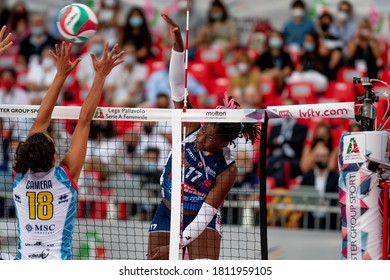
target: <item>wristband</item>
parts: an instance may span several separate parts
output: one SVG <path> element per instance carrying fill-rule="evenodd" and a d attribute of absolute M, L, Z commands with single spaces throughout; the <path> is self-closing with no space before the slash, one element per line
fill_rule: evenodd
<path fill-rule="evenodd" d="M 210 205 L 205 202 L 204 202 L 202 206 L 194 220 L 189 224 L 183 232 L 182 236 L 182 243 L 183 247 L 186 246 L 195 239 L 204 231 L 215 215 L 218 211 L 217 209 Z"/>

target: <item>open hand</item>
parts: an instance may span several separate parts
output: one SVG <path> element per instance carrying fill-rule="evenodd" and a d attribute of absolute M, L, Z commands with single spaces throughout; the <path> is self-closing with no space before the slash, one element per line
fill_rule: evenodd
<path fill-rule="evenodd" d="M 109 51 L 109 44 L 110 43 L 106 42 L 104 48 L 104 52 L 100 60 L 97 59 L 95 55 L 91 52 L 91 56 L 94 68 L 96 73 L 99 73 L 104 75 L 108 75 L 114 67 L 123 62 L 124 62 L 123 55 L 124 55 L 124 51 L 122 51 L 118 54 L 117 55 L 118 44 L 115 44 L 115 45 L 111 51 Z"/>
<path fill-rule="evenodd" d="M 0 31 L 0 55 L 4 53 L 8 48 L 12 46 L 13 42 L 12 43 L 11 38 L 12 34 L 10 32 L 4 40 L 3 38 L 7 28 L 6 26 L 3 26 Z"/>
<path fill-rule="evenodd" d="M 184 51 L 184 46 L 182 37 L 179 26 L 167 15 L 165 13 L 161 13 L 161 15 L 162 17 L 169 26 L 171 38 L 172 40 L 173 48 L 175 51 L 182 52 Z"/>
<path fill-rule="evenodd" d="M 59 47 L 56 43 L 55 48 L 55 54 L 54 52 L 50 50 L 50 55 L 54 58 L 56 62 L 57 72 L 62 74 L 67 75 L 72 72 L 81 60 L 80 58 L 76 59 L 73 63 L 70 59 L 72 47 L 72 43 L 68 42 L 69 43 L 62 42 L 61 47 Z"/>

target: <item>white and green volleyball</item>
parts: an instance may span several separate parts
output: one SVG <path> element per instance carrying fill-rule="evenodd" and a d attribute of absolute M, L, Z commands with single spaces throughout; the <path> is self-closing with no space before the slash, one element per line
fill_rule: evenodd
<path fill-rule="evenodd" d="M 57 19 L 57 25 L 59 32 L 65 40 L 76 43 L 85 42 L 89 40 L 95 33 L 97 28 L 98 21 L 96 15 L 91 8 L 83 4 L 77 3 L 73 3 L 62 8 L 59 13 Z"/>

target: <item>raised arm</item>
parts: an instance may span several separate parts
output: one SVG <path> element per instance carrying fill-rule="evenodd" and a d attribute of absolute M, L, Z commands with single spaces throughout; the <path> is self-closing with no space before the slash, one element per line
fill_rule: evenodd
<path fill-rule="evenodd" d="M 94 54 L 91 54 L 93 64 L 95 71 L 95 75 L 94 80 L 88 95 L 83 104 L 80 112 L 79 119 L 73 134 L 70 147 L 62 162 L 68 169 L 73 179 L 77 183 L 81 170 L 84 164 L 86 154 L 88 137 L 90 129 L 90 125 L 97 106 L 100 100 L 105 80 L 107 76 L 115 66 L 123 62 L 122 58 L 124 53 L 123 51 L 116 55 L 116 53 L 118 47 L 117 43 L 109 53 L 109 47 L 108 42 L 106 42 L 102 58 L 99 61 Z"/>
<path fill-rule="evenodd" d="M 171 90 L 171 97 L 173 101 L 175 108 L 180 109 L 184 108 L 185 88 L 184 80 L 185 78 L 185 57 L 184 46 L 179 26 L 169 17 L 163 13 L 161 15 L 162 17 L 168 25 L 172 42 L 172 51 L 169 70 L 169 79 Z M 199 126 L 199 123 L 190 123 L 187 125 L 189 133 Z M 191 109 L 192 105 L 189 99 L 187 97 L 187 108 Z"/>
<path fill-rule="evenodd" d="M 45 132 L 50 124 L 52 112 L 57 101 L 62 88 L 66 79 L 73 69 L 77 66 L 80 61 L 80 58 L 76 59 L 73 63 L 70 59 L 72 47 L 72 43 L 68 43 L 62 42 L 61 49 L 57 44 L 55 47 L 55 52 L 49 51 L 56 62 L 57 72 L 53 81 L 41 103 L 37 117 L 34 122 L 27 137 L 34 133 L 41 132 Z"/>
<path fill-rule="evenodd" d="M 0 31 L 0 55 L 2 55 L 8 48 L 12 46 L 13 42 L 12 43 L 11 38 L 12 34 L 10 33 L 3 39 L 4 36 L 7 28 L 6 26 L 3 26 Z"/>

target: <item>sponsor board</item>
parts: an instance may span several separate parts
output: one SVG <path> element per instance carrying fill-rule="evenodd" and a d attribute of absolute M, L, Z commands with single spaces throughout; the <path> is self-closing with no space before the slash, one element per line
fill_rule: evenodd
<path fill-rule="evenodd" d="M 342 102 L 340 103 L 335 103 L 313 104 L 296 105 L 272 106 L 267 107 L 267 114 L 269 118 L 344 118 L 355 119 L 355 104 L 352 102 Z"/>
<path fill-rule="evenodd" d="M 360 163 L 362 163 L 366 161 L 365 155 L 366 149 L 366 136 L 363 134 L 353 134 L 351 135 L 346 135 L 343 139 L 344 143 L 343 148 L 342 154 L 343 152 L 343 164 Z"/>

